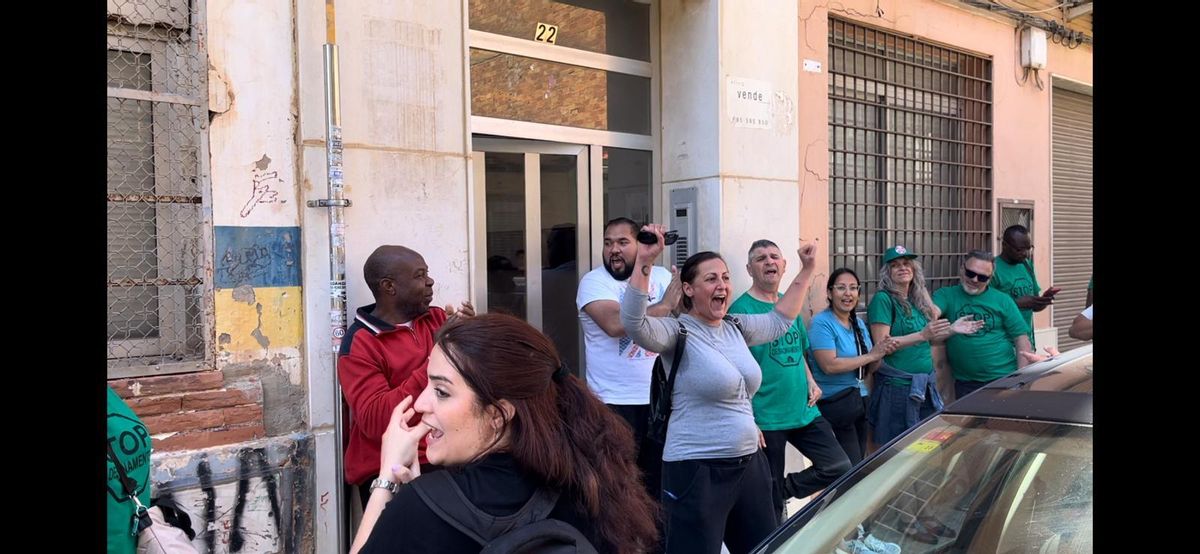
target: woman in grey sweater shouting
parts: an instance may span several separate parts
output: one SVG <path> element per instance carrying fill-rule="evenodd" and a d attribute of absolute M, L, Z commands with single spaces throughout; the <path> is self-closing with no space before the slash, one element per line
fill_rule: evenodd
<path fill-rule="evenodd" d="M 723 319 L 735 296 L 727 265 L 718 253 L 707 251 L 691 255 L 681 270 L 683 314 L 678 318 L 646 316 L 648 279 L 653 263 L 664 248 L 662 225 L 648 225 L 642 228 L 657 235 L 656 245 L 639 244 L 635 267 L 621 305 L 621 321 L 629 337 L 639 346 L 661 355 L 668 373 L 682 324 L 689 334 L 672 395 L 672 411 L 663 456 L 662 503 L 665 514 L 665 548 L 667 553 L 719 553 L 723 541 L 732 554 L 746 553 L 778 526 L 778 513 L 773 509 L 770 467 L 761 447 L 764 443 L 753 416 L 751 399 L 761 384 L 761 369 L 747 346 L 769 342 L 785 334 L 799 313 L 813 272 L 816 248 L 813 244 L 804 245 L 798 252 L 803 268 L 770 313 L 753 315 L 740 314 L 736 323 Z"/>

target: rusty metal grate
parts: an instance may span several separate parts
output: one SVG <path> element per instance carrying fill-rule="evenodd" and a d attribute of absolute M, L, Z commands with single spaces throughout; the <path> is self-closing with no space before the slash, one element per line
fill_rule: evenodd
<path fill-rule="evenodd" d="M 876 289 L 882 252 L 898 243 L 919 254 L 931 290 L 956 282 L 960 255 L 973 248 L 991 250 L 992 222 L 992 62 L 989 58 L 930 42 L 833 18 L 829 20 L 830 255 L 832 268 L 850 267 L 858 273 L 869 293 Z M 869 294 L 860 295 L 864 306 Z"/>

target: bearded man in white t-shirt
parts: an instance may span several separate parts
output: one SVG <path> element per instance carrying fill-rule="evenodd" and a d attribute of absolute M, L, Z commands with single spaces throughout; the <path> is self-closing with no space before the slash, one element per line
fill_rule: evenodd
<path fill-rule="evenodd" d="M 619 217 L 608 222 L 604 228 L 603 265 L 588 272 L 579 284 L 576 302 L 584 335 L 587 382 L 591 390 L 631 426 L 638 449 L 638 465 L 643 470 L 645 487 L 653 499 L 659 499 L 662 446 L 646 440 L 651 372 L 657 353 L 647 351 L 636 345 L 627 337 L 620 320 L 620 304 L 634 266 L 637 249 L 636 232 L 642 227 L 629 218 Z M 663 267 L 653 266 L 650 275 L 648 316 L 670 316 L 679 299 L 681 288 L 677 276 Z"/>

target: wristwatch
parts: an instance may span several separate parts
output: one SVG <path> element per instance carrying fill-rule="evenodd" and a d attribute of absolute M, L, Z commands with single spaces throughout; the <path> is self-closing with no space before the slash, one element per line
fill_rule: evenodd
<path fill-rule="evenodd" d="M 372 491 L 377 488 L 382 488 L 392 493 L 393 495 L 397 494 L 400 488 L 399 484 L 380 478 L 375 478 L 370 485 L 370 490 Z"/>

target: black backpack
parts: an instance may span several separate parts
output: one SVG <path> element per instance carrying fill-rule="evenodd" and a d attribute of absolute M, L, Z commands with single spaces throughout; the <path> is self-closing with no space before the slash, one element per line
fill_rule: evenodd
<path fill-rule="evenodd" d="M 687 342 L 688 332 L 681 322 L 676 321 L 679 326 L 679 333 L 673 357 L 672 368 L 669 376 L 666 372 L 661 355 L 656 358 L 652 370 L 650 389 L 650 410 L 647 431 L 647 438 L 661 445 L 665 445 L 668 425 L 672 410 L 672 395 L 677 371 L 680 366 Z M 740 320 L 733 316 L 726 314 L 723 319 L 734 324 L 741 333 L 742 330 Z"/>
<path fill-rule="evenodd" d="M 481 554 L 537 553 L 568 554 L 597 554 L 597 550 L 583 534 L 572 525 L 548 517 L 558 501 L 559 493 L 544 487 L 537 490 L 528 502 L 515 513 L 507 516 L 493 516 L 481 510 L 469 501 L 447 470 L 431 472 L 410 483 L 423 502 L 441 519 L 477 542 L 482 546 Z"/>

